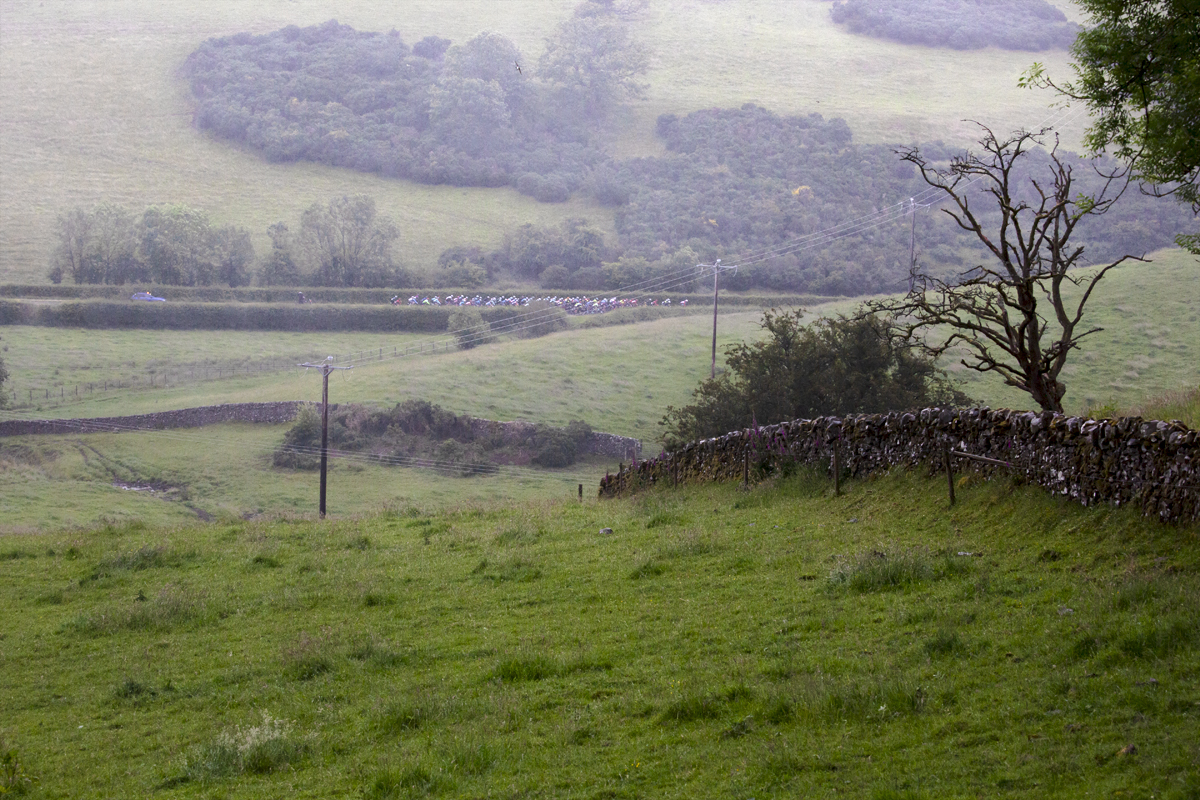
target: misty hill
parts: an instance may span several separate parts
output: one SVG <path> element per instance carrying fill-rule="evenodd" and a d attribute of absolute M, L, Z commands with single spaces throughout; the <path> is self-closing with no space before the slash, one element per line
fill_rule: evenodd
<path fill-rule="evenodd" d="M 409 47 L 396 33 L 364 33 L 334 21 L 306 28 L 292 26 L 260 37 L 243 34 L 206 41 L 186 62 L 197 103 L 196 125 L 258 150 L 270 161 L 306 160 L 428 183 L 486 187 L 509 185 L 541 201 L 558 202 L 579 191 L 615 209 L 616 242 L 587 246 L 618 266 L 602 270 L 598 258 L 539 258 L 529 267 L 505 251 L 484 259 L 490 275 L 497 263 L 515 275 L 552 287 L 606 289 L 656 277 L 697 259 L 761 259 L 732 278 L 731 287 L 852 295 L 896 290 L 906 278 L 914 232 L 924 262 L 950 273 L 978 260 L 977 244 L 942 215 L 923 213 L 913 228 L 911 216 L 885 210 L 927 189 L 910 165 L 901 163 L 889 144 L 857 144 L 846 121 L 814 114 L 784 117 L 754 104 L 659 117 L 656 133 L 668 150 L 665 156 L 618 161 L 603 153 L 593 140 L 604 117 L 624 96 L 618 81 L 641 55 L 616 15 L 582 16 L 570 22 L 591 25 L 589 37 L 605 31 L 620 40 L 607 46 L 608 60 L 576 60 L 576 86 L 566 87 L 542 57 L 538 73 L 515 45 L 500 34 L 481 33 L 460 46 L 432 35 Z M 1104 222 L 1084 232 L 1091 257 L 1101 259 L 1169 246 L 1173 233 L 1188 222 L 1178 205 L 1131 193 Z M 954 153 L 939 142 L 922 148 L 936 161 L 948 160 Z M 548 50 L 586 47 L 567 39 L 565 25 Z M 817 235 L 853 220 L 868 220 L 834 236 Z M 1087 191 L 1090 169 L 1076 170 L 1081 189 Z"/>

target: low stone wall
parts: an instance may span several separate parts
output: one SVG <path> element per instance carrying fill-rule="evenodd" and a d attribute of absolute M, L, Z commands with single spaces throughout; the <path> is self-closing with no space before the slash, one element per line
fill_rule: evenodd
<path fill-rule="evenodd" d="M 1006 462 L 1029 482 L 1087 505 L 1134 503 L 1166 523 L 1200 521 L 1200 434 L 1178 422 L 1149 421 L 1136 417 L 1097 421 L 1047 412 L 1018 412 L 985 408 L 958 410 L 931 408 L 915 412 L 796 420 L 765 427 L 732 432 L 722 437 L 690 443 L 682 449 L 627 468 L 602 479 L 598 495 L 608 498 L 647 485 L 741 479 L 747 460 L 756 474 L 782 460 L 829 467 L 835 446 L 842 469 L 852 475 L 878 474 L 896 466 L 941 468 L 945 447 Z M 955 459 L 954 471 L 1008 469 Z"/>
<path fill-rule="evenodd" d="M 12 420 L 0 421 L 0 436 L 133 431 L 151 429 L 167 429 L 201 427 L 207 425 L 236 422 L 272 424 L 284 424 L 294 419 L 300 406 L 306 404 L 298 400 L 284 402 L 227 404 L 120 417 L 50 420 Z"/>

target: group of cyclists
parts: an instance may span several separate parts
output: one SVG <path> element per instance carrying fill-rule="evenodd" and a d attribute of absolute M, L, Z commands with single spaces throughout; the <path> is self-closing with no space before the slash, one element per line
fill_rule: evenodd
<path fill-rule="evenodd" d="M 660 300 L 656 298 L 643 299 L 633 298 L 574 296 L 492 296 L 452 294 L 442 297 L 435 295 L 427 296 L 413 295 L 408 298 L 406 304 L 412 306 L 500 307 L 504 306 L 519 307 L 538 302 L 544 302 L 563 309 L 569 314 L 598 314 L 618 309 L 643 306 L 666 307 L 673 306 L 670 297 Z M 404 301 L 397 295 L 390 300 L 393 305 L 404 305 Z M 687 307 L 688 299 L 679 300 L 678 306 Z"/>

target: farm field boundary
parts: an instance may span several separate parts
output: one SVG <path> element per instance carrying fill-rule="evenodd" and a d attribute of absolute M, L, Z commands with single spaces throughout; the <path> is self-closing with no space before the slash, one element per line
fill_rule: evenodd
<path fill-rule="evenodd" d="M 410 288 L 265 287 L 204 287 L 146 284 L 111 285 L 87 284 L 36 285 L 32 284 L 2 284 L 0 288 L 0 297 L 12 299 L 105 300 L 126 301 L 134 290 L 145 290 L 174 302 L 234 303 L 272 303 L 295 304 L 298 291 L 315 303 L 360 304 L 387 304 L 392 296 L 475 295 L 543 295 L 606 297 L 614 294 L 624 297 L 629 293 L 618 290 L 561 290 L 436 287 Z M 782 306 L 817 305 L 845 298 L 803 294 L 741 294 L 721 292 L 720 304 L 732 306 Z M 638 294 L 649 298 L 669 296 L 675 302 L 687 300 L 690 305 L 711 305 L 711 293 L 687 293 L 664 291 Z"/>
<path fill-rule="evenodd" d="M 745 479 L 799 462 L 812 465 L 831 463 L 836 451 L 841 473 L 853 476 L 877 474 L 897 466 L 942 465 L 949 449 L 1006 462 L 1028 482 L 1088 506 L 1103 503 L 1115 505 L 1135 504 L 1164 522 L 1183 523 L 1200 519 L 1200 433 L 1180 423 L 1145 420 L 1139 417 L 1097 420 L 1046 412 L 1019 412 L 981 408 L 957 410 L 929 408 L 913 413 L 868 414 L 800 420 L 731 432 L 721 437 L 693 442 L 678 450 L 623 469 L 601 481 L 599 496 L 616 496 L 646 485 Z M 973 463 L 970 468 L 990 472 L 997 468 Z"/>

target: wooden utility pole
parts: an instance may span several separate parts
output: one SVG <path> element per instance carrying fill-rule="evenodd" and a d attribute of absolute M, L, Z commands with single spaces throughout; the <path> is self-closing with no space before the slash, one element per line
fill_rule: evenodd
<path fill-rule="evenodd" d="M 326 513 L 327 463 L 328 441 L 328 384 L 331 371 L 341 369 L 350 369 L 354 367 L 336 367 L 332 365 L 333 357 L 329 356 L 324 363 L 318 364 L 305 363 L 298 365 L 305 368 L 321 368 L 323 380 L 322 401 L 322 422 L 320 468 L 319 509 L 320 518 L 324 520 Z"/>
<path fill-rule="evenodd" d="M 722 266 L 720 259 L 717 259 L 714 264 L 710 265 L 699 264 L 698 267 L 702 269 L 713 269 L 714 273 L 714 303 L 712 347 L 711 378 L 715 380 L 715 367 L 716 357 L 717 335 L 718 293 L 719 288 L 718 283 L 720 271 L 724 269 L 731 269 L 736 270 L 737 266 Z"/>

